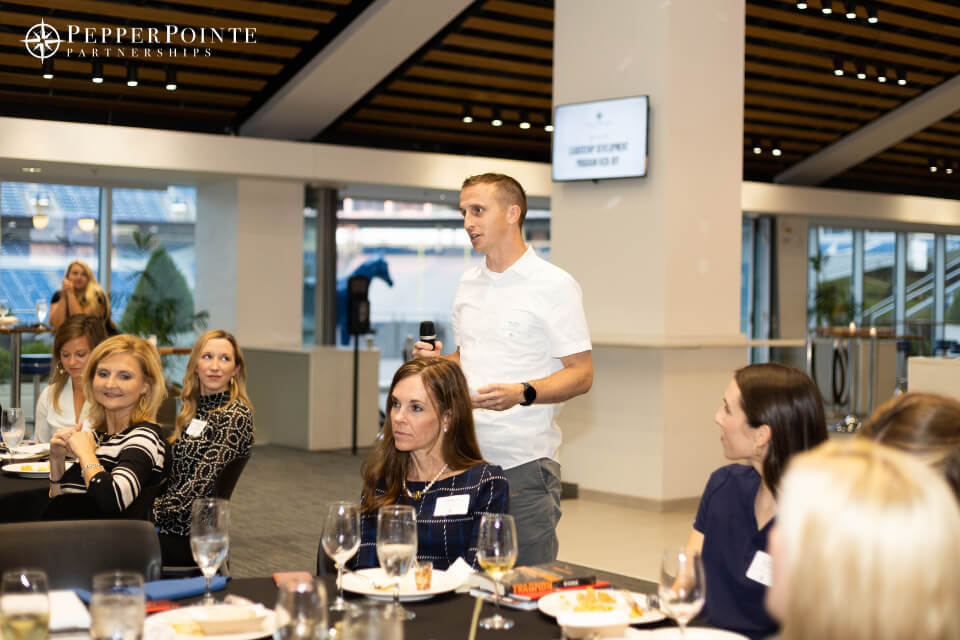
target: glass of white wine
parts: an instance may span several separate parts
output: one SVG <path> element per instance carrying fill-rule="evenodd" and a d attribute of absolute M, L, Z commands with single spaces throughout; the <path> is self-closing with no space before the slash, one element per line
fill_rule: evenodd
<path fill-rule="evenodd" d="M 658 591 L 660 607 L 665 614 L 676 621 L 680 629 L 681 637 L 685 638 L 686 625 L 701 611 L 705 601 L 705 580 L 701 556 L 695 553 L 689 554 L 683 550 L 668 550 L 663 553 L 661 568 L 661 576 Z"/>
<path fill-rule="evenodd" d="M 215 602 L 211 591 L 212 579 L 226 558 L 229 547 L 229 502 L 223 499 L 211 498 L 198 498 L 193 502 L 191 516 L 190 544 L 192 553 L 205 578 L 205 590 L 203 605 L 211 605 Z"/>
<path fill-rule="evenodd" d="M 0 436 L 5 444 L 8 448 L 11 455 L 15 454 L 15 450 L 25 436 L 25 418 L 23 409 L 19 408 L 2 409 L 2 415 L 0 415 Z"/>
<path fill-rule="evenodd" d="M 337 583 L 338 595 L 329 608 L 333 611 L 347 611 L 348 605 L 343 596 L 342 577 L 345 563 L 356 554 L 359 548 L 361 536 L 360 529 L 360 514 L 359 507 L 355 504 L 347 502 L 334 502 L 329 507 L 322 534 L 322 543 L 325 553 L 335 562 L 337 569 Z"/>
<path fill-rule="evenodd" d="M 46 575 L 42 570 L 26 569 L 19 569 L 4 572 L 2 576 L 2 596 L 0 596 L 0 628 L 4 640 L 45 640 L 48 634 L 49 606 Z"/>
<path fill-rule="evenodd" d="M 416 514 L 412 506 L 404 505 L 386 505 L 379 508 L 376 548 L 381 567 L 387 575 L 394 578 L 393 601 L 393 611 L 395 616 L 402 620 L 411 620 L 415 618 L 415 614 L 399 605 L 399 587 L 401 579 L 410 569 L 417 553 L 417 531 Z"/>
<path fill-rule="evenodd" d="M 45 326 L 48 314 L 48 303 L 44 301 L 38 301 L 35 308 L 39 326 L 41 327 Z"/>
<path fill-rule="evenodd" d="M 503 617 L 500 613 L 500 581 L 505 573 L 511 570 L 515 564 L 518 551 L 515 523 L 512 516 L 504 514 L 484 514 L 480 521 L 477 545 L 477 559 L 479 564 L 494 581 L 494 597 L 496 608 L 496 614 L 478 621 L 479 627 L 488 630 L 506 630 L 512 628 L 515 622 Z"/>

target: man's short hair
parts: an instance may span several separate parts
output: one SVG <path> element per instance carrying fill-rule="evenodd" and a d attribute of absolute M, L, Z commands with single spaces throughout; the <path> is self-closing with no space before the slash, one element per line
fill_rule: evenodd
<path fill-rule="evenodd" d="M 519 206 L 521 210 L 519 224 L 521 230 L 527 211 L 527 201 L 525 191 L 517 180 L 507 175 L 495 173 L 484 173 L 466 178 L 460 190 L 480 184 L 494 184 L 497 188 L 497 196 L 502 205 L 506 208 L 515 204 Z"/>

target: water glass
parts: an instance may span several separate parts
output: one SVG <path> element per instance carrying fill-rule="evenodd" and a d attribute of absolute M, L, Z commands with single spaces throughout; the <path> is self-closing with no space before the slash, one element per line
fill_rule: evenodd
<path fill-rule="evenodd" d="M 229 547 L 229 501 L 215 498 L 198 498 L 193 502 L 191 514 L 190 544 L 193 557 L 204 576 L 206 584 L 203 605 L 211 605 L 215 601 L 211 592 L 212 579 L 226 558 Z"/>
<path fill-rule="evenodd" d="M 39 326 L 43 327 L 47 319 L 48 313 L 48 303 L 44 301 L 38 301 L 36 304 L 36 313 L 39 325 Z"/>
<path fill-rule="evenodd" d="M 325 553 L 335 562 L 337 569 L 337 582 L 338 596 L 330 606 L 331 611 L 345 611 L 348 606 L 343 597 L 342 579 L 343 567 L 348 560 L 355 555 L 359 548 L 361 535 L 360 530 L 360 510 L 356 504 L 345 502 L 337 502 L 330 505 L 322 533 L 322 543 Z"/>
<path fill-rule="evenodd" d="M 3 299 L 4 300 L 0 300 L 0 318 L 6 317 L 10 310 L 7 300 Z"/>
<path fill-rule="evenodd" d="M 412 506 L 404 505 L 386 505 L 379 508 L 376 548 L 379 562 L 381 567 L 387 575 L 394 578 L 393 601 L 393 613 L 402 620 L 411 620 L 415 618 L 414 612 L 404 609 L 399 602 L 399 589 L 400 581 L 410 568 L 416 557 L 417 551 L 417 533 L 416 514 Z"/>
<path fill-rule="evenodd" d="M 500 579 L 514 566 L 518 552 L 518 544 L 514 518 L 506 514 L 489 513 L 482 516 L 479 527 L 477 547 L 477 559 L 479 564 L 494 581 L 494 596 L 496 613 L 479 621 L 479 627 L 488 630 L 506 630 L 514 627 L 514 622 L 500 615 Z"/>
<path fill-rule="evenodd" d="M 311 577 L 282 580 L 278 586 L 278 593 L 276 606 L 277 626 L 274 636 L 275 640 L 324 640 L 327 636 L 328 619 L 326 605 L 326 590 L 322 582 Z"/>
<path fill-rule="evenodd" d="M 341 637 L 345 640 L 403 640 L 402 620 L 392 613 L 391 608 L 379 603 L 364 601 L 353 606 L 344 614 Z"/>
<path fill-rule="evenodd" d="M 129 571 L 113 571 L 97 574 L 93 578 L 90 606 L 92 640 L 139 640 L 143 633 L 145 610 L 144 578 L 140 573 Z"/>
<path fill-rule="evenodd" d="M 22 408 L 10 408 L 3 410 L 0 416 L 0 433 L 4 442 L 12 454 L 24 437 L 25 433 L 25 417 Z"/>
<path fill-rule="evenodd" d="M 49 606 L 46 575 L 42 570 L 26 569 L 18 569 L 4 572 L 2 578 L 2 596 L 0 596 L 0 629 L 4 640 L 45 640 L 48 634 Z"/>
<path fill-rule="evenodd" d="M 658 593 L 661 610 L 668 616 L 676 621 L 680 629 L 681 637 L 685 638 L 685 626 L 701 611 L 705 601 L 705 579 L 701 556 L 697 553 L 689 554 L 683 550 L 668 550 L 663 553 L 661 568 L 661 576 Z"/>

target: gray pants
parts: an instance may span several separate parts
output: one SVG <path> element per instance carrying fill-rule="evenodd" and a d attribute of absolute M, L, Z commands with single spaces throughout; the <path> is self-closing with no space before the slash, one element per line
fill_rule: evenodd
<path fill-rule="evenodd" d="M 556 527 L 561 516 L 560 502 L 561 488 L 560 474 L 561 466 L 551 459 L 542 458 L 504 471 L 509 484 L 509 513 L 514 516 L 518 537 L 518 556 L 516 565 L 532 565 L 556 560 L 558 552 L 558 542 Z"/>

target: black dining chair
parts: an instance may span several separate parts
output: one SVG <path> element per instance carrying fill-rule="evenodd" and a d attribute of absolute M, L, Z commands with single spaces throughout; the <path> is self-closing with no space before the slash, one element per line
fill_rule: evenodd
<path fill-rule="evenodd" d="M 218 476 L 215 487 L 215 497 L 228 500 L 230 499 L 241 474 L 251 457 L 249 455 L 235 458 L 226 464 Z"/>
<path fill-rule="evenodd" d="M 46 572 L 50 589 L 90 588 L 93 574 L 114 570 L 127 570 L 141 572 L 147 581 L 161 578 L 161 555 L 158 537 L 154 526 L 147 521 L 109 519 L 16 523 L 0 525 L 0 571 L 23 567 L 39 568 Z"/>

